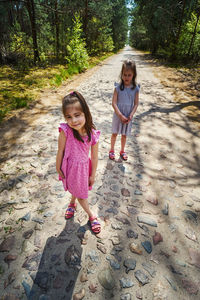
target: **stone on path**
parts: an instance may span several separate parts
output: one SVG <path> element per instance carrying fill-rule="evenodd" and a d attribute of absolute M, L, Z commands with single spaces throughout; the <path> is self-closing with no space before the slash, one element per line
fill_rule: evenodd
<path fill-rule="evenodd" d="M 137 220 L 139 223 L 143 223 L 154 227 L 157 227 L 157 223 L 153 220 L 145 216 L 137 216 Z"/>
<path fill-rule="evenodd" d="M 198 284 L 189 279 L 182 279 L 182 284 L 185 289 L 186 289 L 189 294 L 193 294 L 197 295 L 198 291 L 199 291 L 199 287 Z"/>
<path fill-rule="evenodd" d="M 157 195 L 148 195 L 146 199 L 147 201 L 154 205 L 158 205 L 158 200 L 156 196 Z"/>
<path fill-rule="evenodd" d="M 156 271 L 150 263 L 144 263 L 146 262 L 142 263 L 142 265 L 147 272 L 152 276 L 150 277 L 155 277 L 156 273 Z"/>
<path fill-rule="evenodd" d="M 141 242 L 141 244 L 144 248 L 146 251 L 146 252 L 150 254 L 152 251 L 152 246 L 150 242 L 148 241 L 143 241 L 145 242 Z"/>
<path fill-rule="evenodd" d="M 197 214 L 190 210 L 184 210 L 183 213 L 183 215 L 186 220 L 186 221 L 190 221 L 195 224 L 197 225 Z"/>
<path fill-rule="evenodd" d="M 200 268 L 200 252 L 199 252 L 196 250 L 192 248 L 190 248 L 189 251 L 189 255 L 191 259 L 190 264 L 194 265 L 198 268 Z"/>
<path fill-rule="evenodd" d="M 136 270 L 138 271 L 134 272 L 136 279 L 143 285 L 147 284 L 148 282 L 149 284 L 149 280 L 150 281 L 148 276 L 142 271 L 140 270 Z"/>
<path fill-rule="evenodd" d="M 80 300 L 84 298 L 85 296 L 85 290 L 83 289 L 82 288 L 79 292 L 73 295 L 73 300 Z"/>
<path fill-rule="evenodd" d="M 132 300 L 131 296 L 128 292 L 127 294 L 124 294 L 120 296 L 120 300 Z"/>
<path fill-rule="evenodd" d="M 137 244 L 133 243 L 131 243 L 129 247 L 130 247 L 131 252 L 141 255 L 142 253 L 142 251 Z"/>
<path fill-rule="evenodd" d="M 98 275 L 98 279 L 100 283 L 105 289 L 110 290 L 114 288 L 115 284 L 114 278 L 110 269 L 106 268 L 108 269 L 104 269 L 100 271 Z"/>
<path fill-rule="evenodd" d="M 163 240 L 163 237 L 162 236 L 159 232 L 155 232 L 154 236 L 153 237 L 153 244 L 156 245 L 160 242 L 164 241 Z"/>
<path fill-rule="evenodd" d="M 0 244 L 0 252 L 7 252 L 11 251 L 14 246 L 15 242 L 15 238 L 16 237 L 12 236 L 7 238 Z"/>
<path fill-rule="evenodd" d="M 125 273 L 126 271 L 127 275 L 130 270 L 134 270 L 136 266 L 136 260 L 129 258 L 124 261 L 124 265 L 126 269 Z"/>
<path fill-rule="evenodd" d="M 128 278 L 123 278 L 125 277 L 121 278 L 120 281 L 119 279 L 121 288 L 128 288 L 134 286 L 134 282 L 130 279 Z"/>
<path fill-rule="evenodd" d="M 124 188 L 121 189 L 121 194 L 126 197 L 130 197 L 130 191 L 128 189 Z"/>

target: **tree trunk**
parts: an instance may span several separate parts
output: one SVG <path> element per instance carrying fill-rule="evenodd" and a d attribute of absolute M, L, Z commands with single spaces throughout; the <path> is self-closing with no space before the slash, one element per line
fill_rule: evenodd
<path fill-rule="evenodd" d="M 88 0 L 85 0 L 85 10 L 83 24 L 83 30 L 85 35 L 86 41 L 87 44 L 87 33 L 88 19 Z"/>
<path fill-rule="evenodd" d="M 184 12 L 185 10 L 186 0 L 184 0 L 183 3 L 182 11 L 181 14 L 181 18 L 179 26 L 177 35 L 176 36 L 175 47 L 175 49 L 179 40 L 180 35 L 183 22 Z"/>
<path fill-rule="evenodd" d="M 57 10 L 58 6 L 58 1 L 56 0 L 55 3 L 55 20 L 56 36 L 56 57 L 58 60 L 59 56 L 60 47 L 59 38 L 59 19 Z"/>
<path fill-rule="evenodd" d="M 37 63 L 35 62 L 40 61 L 38 46 L 37 41 L 37 37 L 36 24 L 35 11 L 34 4 L 34 0 L 27 0 L 26 5 L 27 3 L 27 8 L 30 20 L 31 25 L 32 37 L 33 41 L 34 59 L 34 63 Z"/>

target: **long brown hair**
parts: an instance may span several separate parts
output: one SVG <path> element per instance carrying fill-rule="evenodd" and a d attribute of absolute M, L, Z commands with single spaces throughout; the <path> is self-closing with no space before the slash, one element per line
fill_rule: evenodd
<path fill-rule="evenodd" d="M 91 141 L 91 137 L 92 129 L 96 129 L 94 124 L 93 123 L 92 116 L 89 108 L 84 98 L 79 92 L 75 91 L 74 91 L 69 94 L 65 96 L 64 97 L 62 101 L 62 110 L 64 117 L 67 107 L 67 106 L 72 105 L 78 102 L 79 102 L 81 107 L 81 111 L 84 113 L 86 122 L 85 123 L 85 128 L 89 141 Z M 72 128 L 74 137 L 78 140 L 82 142 L 84 142 L 80 135 L 78 131 Z"/>
<path fill-rule="evenodd" d="M 122 78 L 123 74 L 124 71 L 127 70 L 131 70 L 133 74 L 132 82 L 133 86 L 132 90 L 133 89 L 136 87 L 136 79 L 137 75 L 136 66 L 135 62 L 130 60 L 125 60 L 122 65 L 122 67 L 120 75 L 121 82 L 120 85 L 120 90 L 124 90 L 124 82 Z"/>

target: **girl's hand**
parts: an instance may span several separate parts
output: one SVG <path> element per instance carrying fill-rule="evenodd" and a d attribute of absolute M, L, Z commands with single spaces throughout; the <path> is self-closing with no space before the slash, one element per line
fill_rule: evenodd
<path fill-rule="evenodd" d="M 93 185 L 95 181 L 95 177 L 94 176 L 90 176 L 89 179 L 89 186 L 93 186 Z"/>
<path fill-rule="evenodd" d="M 58 173 L 63 180 L 65 177 L 62 171 L 61 170 L 57 170 Z"/>
<path fill-rule="evenodd" d="M 133 116 L 131 114 L 128 118 L 127 124 L 132 120 Z"/>
<path fill-rule="evenodd" d="M 127 123 L 128 121 L 128 117 L 127 119 L 124 115 L 120 115 L 120 119 L 122 123 Z"/>

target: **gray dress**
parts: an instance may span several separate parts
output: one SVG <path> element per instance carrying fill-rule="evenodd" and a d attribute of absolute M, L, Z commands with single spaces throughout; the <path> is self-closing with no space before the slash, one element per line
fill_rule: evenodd
<path fill-rule="evenodd" d="M 120 90 L 120 84 L 115 84 L 117 93 L 117 105 L 120 111 L 125 117 L 129 117 L 134 105 L 135 96 L 138 91 L 139 93 L 139 88 L 138 84 L 135 88 L 136 89 L 131 89 L 131 87 L 124 87 L 124 90 Z M 112 122 L 112 133 L 126 135 L 130 135 L 131 133 L 132 124 L 132 120 L 127 124 L 122 123 L 118 116 L 117 116 L 115 112 L 114 111 Z"/>

